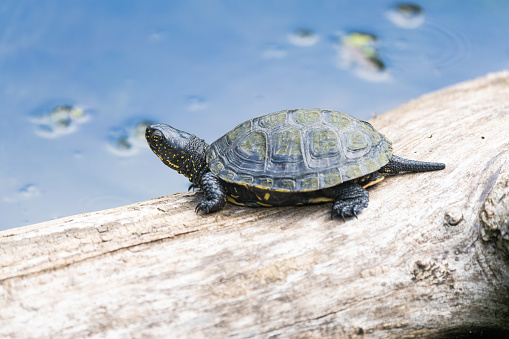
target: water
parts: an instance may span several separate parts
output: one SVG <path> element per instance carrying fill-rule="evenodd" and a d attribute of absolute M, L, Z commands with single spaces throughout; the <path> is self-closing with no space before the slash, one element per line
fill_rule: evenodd
<path fill-rule="evenodd" d="M 439 0 L 414 3 L 386 1 L 231 1 L 88 1 L 84 2 L 5 0 L 0 4 L 0 201 L 0 230 L 79 213 L 110 208 L 187 190 L 188 180 L 168 169 L 152 154 L 142 138 L 143 127 L 152 122 L 165 122 L 211 142 L 242 122 L 256 116 L 288 108 L 330 108 L 367 119 L 430 91 L 491 72 L 509 68 L 509 45 L 507 41 L 509 1 L 481 1 Z"/>

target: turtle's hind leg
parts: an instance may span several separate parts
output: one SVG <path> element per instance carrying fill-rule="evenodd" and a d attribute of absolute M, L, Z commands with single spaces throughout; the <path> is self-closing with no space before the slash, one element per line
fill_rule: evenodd
<path fill-rule="evenodd" d="M 441 170 L 445 168 L 445 164 L 441 163 L 428 162 L 424 162 L 406 159 L 393 155 L 389 163 L 388 163 L 377 171 L 380 173 L 387 174 L 397 174 L 401 172 L 421 172 L 434 171 Z"/>
<path fill-rule="evenodd" d="M 329 195 L 335 199 L 331 213 L 331 219 L 335 214 L 339 216 L 344 220 L 347 217 L 357 216 L 360 211 L 368 206 L 369 200 L 369 192 L 356 182 L 347 182 L 330 189 Z"/>

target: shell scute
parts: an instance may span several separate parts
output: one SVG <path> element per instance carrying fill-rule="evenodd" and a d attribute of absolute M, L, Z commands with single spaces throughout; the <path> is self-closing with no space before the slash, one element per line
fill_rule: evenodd
<path fill-rule="evenodd" d="M 369 146 L 369 140 L 367 140 L 365 134 L 360 131 L 350 131 L 346 136 L 346 141 L 347 141 L 346 145 L 349 151 L 354 152 L 364 150 L 368 148 Z"/>
<path fill-rule="evenodd" d="M 264 133 L 259 131 L 249 131 L 235 147 L 235 153 L 240 157 L 249 161 L 257 162 L 264 162 L 267 156 L 267 142 L 266 137 Z"/>
<path fill-rule="evenodd" d="M 328 128 L 317 128 L 312 130 L 308 132 L 310 141 L 309 147 L 310 155 L 315 158 L 327 158 L 336 156 L 340 149 L 341 145 L 340 141 L 336 133 L 332 130 Z"/>
<path fill-rule="evenodd" d="M 274 128 L 281 125 L 285 123 L 287 117 L 286 112 L 282 111 L 283 112 L 278 112 L 260 117 L 257 122 L 260 127 L 269 129 Z M 253 119 L 254 122 L 257 119 Z"/>
<path fill-rule="evenodd" d="M 325 120 L 329 122 L 341 131 L 345 130 L 351 126 L 351 119 L 352 117 L 346 114 L 340 112 L 330 111 L 329 111 L 324 113 Z"/>
<path fill-rule="evenodd" d="M 321 117 L 320 110 L 296 110 L 292 112 L 292 117 L 295 122 L 302 125 L 309 126 L 315 124 L 320 123 L 321 119 Z"/>
<path fill-rule="evenodd" d="M 301 138 L 301 132 L 297 128 L 291 127 L 276 131 L 273 134 L 272 141 L 273 143 L 272 156 L 275 161 L 282 160 L 286 162 L 291 161 L 302 161 Z"/>

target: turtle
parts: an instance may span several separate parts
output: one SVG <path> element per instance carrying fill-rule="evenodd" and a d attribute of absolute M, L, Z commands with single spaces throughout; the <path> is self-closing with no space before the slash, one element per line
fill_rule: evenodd
<path fill-rule="evenodd" d="M 331 217 L 357 217 L 358 213 L 368 206 L 369 194 L 366 188 L 379 182 L 387 176 L 405 172 L 421 172 L 441 170 L 445 168 L 444 163 L 424 162 L 405 159 L 392 154 L 392 143 L 369 123 L 344 113 L 327 109 L 290 109 L 264 115 L 242 123 L 209 145 L 199 137 L 164 124 L 153 124 L 147 127 L 145 135 L 150 148 L 166 165 L 187 177 L 191 183 L 190 188 L 200 188 L 205 194 L 194 210 L 209 213 L 221 210 L 228 201 L 238 205 L 255 207 L 262 206 L 301 205 L 333 201 Z"/>

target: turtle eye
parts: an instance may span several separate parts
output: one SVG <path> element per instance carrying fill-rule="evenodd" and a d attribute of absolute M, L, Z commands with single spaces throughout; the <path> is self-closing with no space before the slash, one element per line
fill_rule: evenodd
<path fill-rule="evenodd" d="M 155 142 L 159 142 L 160 138 L 158 135 L 154 134 L 153 136 L 152 134 L 152 141 Z"/>

